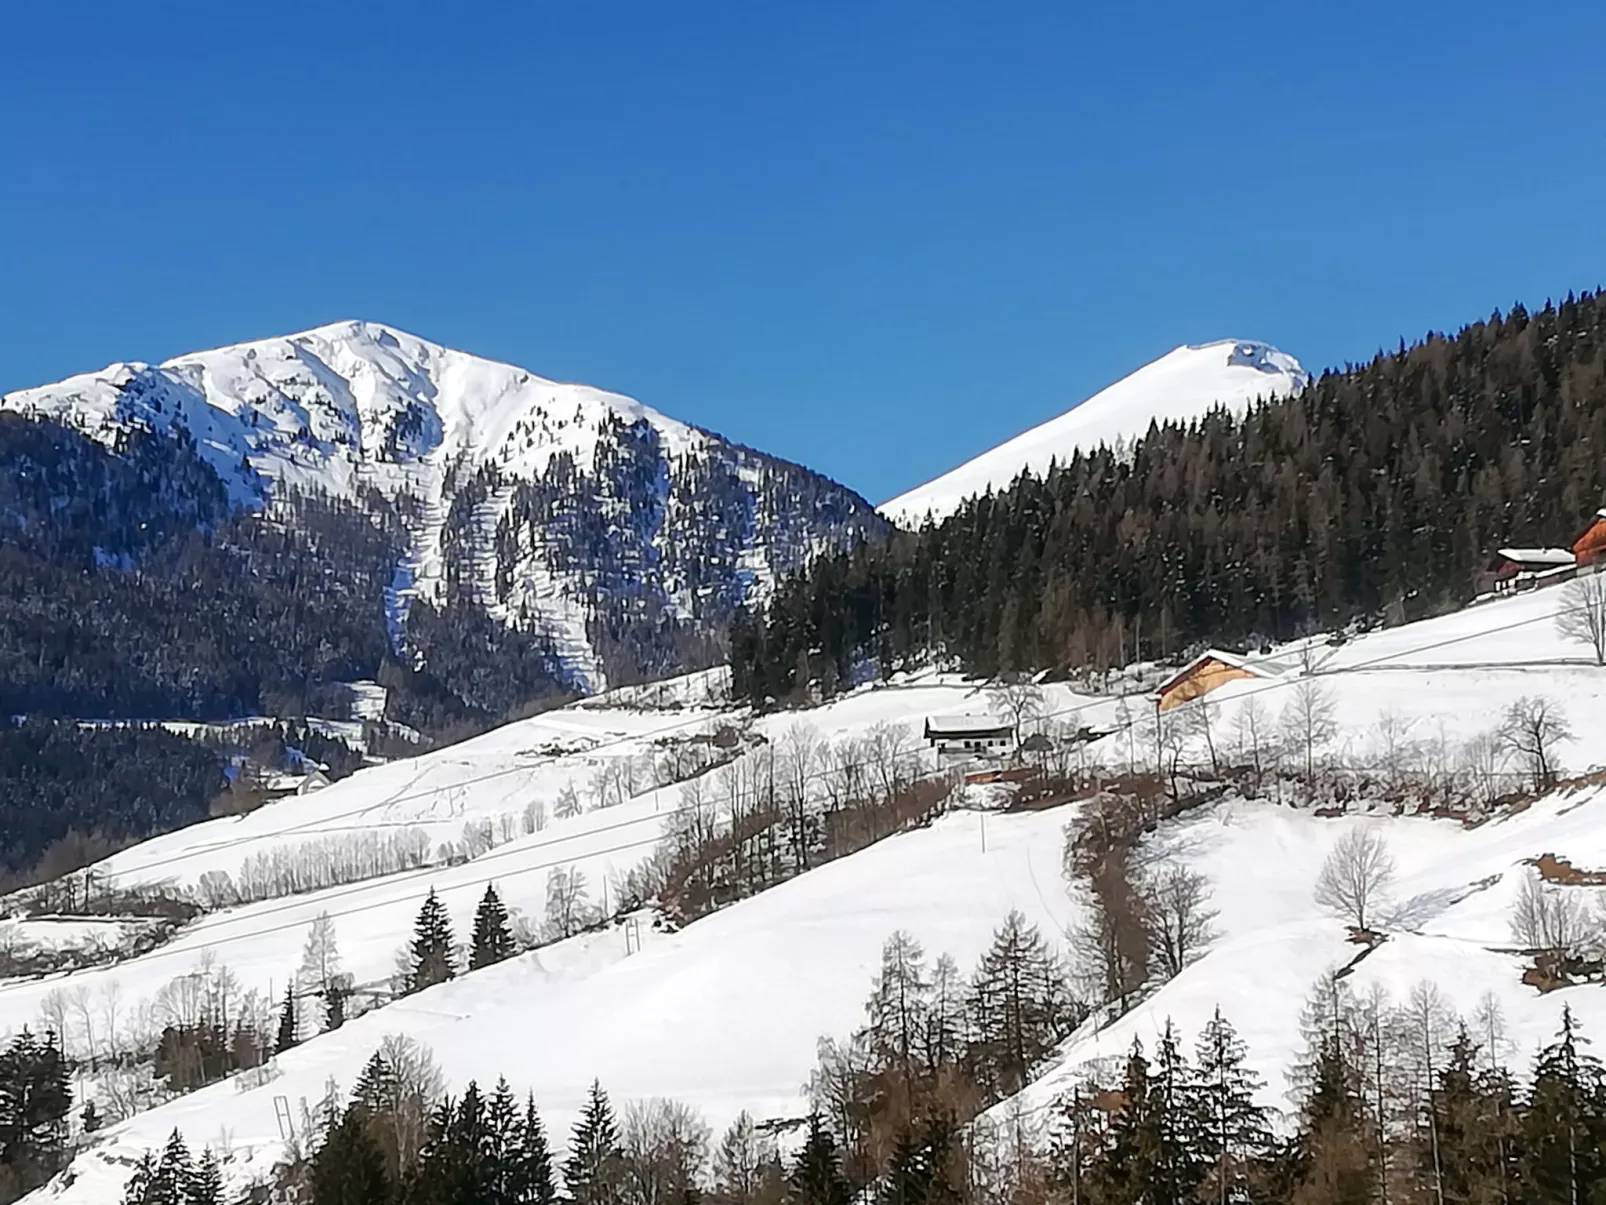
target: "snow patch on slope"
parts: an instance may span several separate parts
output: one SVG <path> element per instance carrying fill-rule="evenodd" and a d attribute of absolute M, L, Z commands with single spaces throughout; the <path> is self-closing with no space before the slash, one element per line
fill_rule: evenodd
<path fill-rule="evenodd" d="M 1059 415 L 998 445 L 954 469 L 879 506 L 883 516 L 904 527 L 917 526 L 928 514 L 939 521 L 972 496 L 1007 487 L 1024 469 L 1042 475 L 1053 461 L 1064 463 L 1076 451 L 1131 442 L 1145 434 L 1151 423 L 1184 422 L 1201 417 L 1218 405 L 1240 413 L 1257 398 L 1295 395 L 1309 382 L 1309 376 L 1295 358 L 1265 344 L 1239 339 L 1179 347 Z"/>

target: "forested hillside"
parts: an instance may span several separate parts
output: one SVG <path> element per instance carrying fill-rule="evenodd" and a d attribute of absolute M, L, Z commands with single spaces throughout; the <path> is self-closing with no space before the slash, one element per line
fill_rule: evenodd
<path fill-rule="evenodd" d="M 1478 571 L 1496 546 L 1568 544 L 1606 497 L 1606 298 L 1594 292 L 1530 314 L 1522 307 L 1323 377 L 1296 399 L 1267 403 L 1238 418 L 1219 410 L 1196 424 L 1154 427 L 1127 457 L 1104 448 L 968 504 L 939 526 L 824 557 L 783 585 L 764 614 L 740 617 L 732 634 L 732 667 L 737 694 L 759 701 L 792 697 L 812 681 L 828 694 L 840 684 L 939 653 L 978 673 L 1122 665 L 1136 659 L 1170 657 L 1204 641 L 1256 644 L 1347 623 L 1396 623 L 1433 614 L 1469 600 Z"/>

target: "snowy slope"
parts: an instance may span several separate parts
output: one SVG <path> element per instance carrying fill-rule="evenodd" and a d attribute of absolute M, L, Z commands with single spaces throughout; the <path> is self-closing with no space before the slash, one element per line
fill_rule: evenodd
<path fill-rule="evenodd" d="M 633 399 L 584 385 L 556 382 L 373 323 L 348 321 L 282 337 L 180 356 L 159 365 L 125 363 L 0 398 L 0 409 L 66 424 L 111 448 L 131 426 L 188 436 L 236 503 L 256 507 L 294 491 L 325 494 L 364 507 L 393 506 L 411 538 L 387 599 L 397 633 L 413 598 L 476 604 L 501 622 L 546 634 L 582 690 L 602 689 L 605 678 L 588 624 L 609 601 L 624 600 L 613 620 L 716 622 L 820 547 L 882 526 L 863 499 L 824 478 L 663 415 Z"/>
<path fill-rule="evenodd" d="M 1075 450 L 1091 451 L 1101 444 L 1111 446 L 1143 436 L 1152 422 L 1184 422 L 1201 417 L 1218 404 L 1241 413 L 1255 398 L 1292 395 L 1310 379 L 1296 359 L 1267 345 L 1250 341 L 1228 340 L 1177 348 L 1057 416 L 998 445 L 954 469 L 882 504 L 878 509 L 888 519 L 904 527 L 917 526 L 928 514 L 939 520 L 972 496 L 1006 487 L 1024 470 L 1044 474 L 1052 461 L 1066 462 Z"/>
<path fill-rule="evenodd" d="M 1248 1044 L 1251 1065 L 1266 1083 L 1265 1102 L 1286 1113 L 1294 1109 L 1288 1077 L 1303 1048 L 1300 1011 L 1321 975 L 1355 964 L 1345 982 L 1358 997 L 1377 986 L 1398 1007 L 1420 982 L 1432 983 L 1459 1015 L 1473 1018 L 1488 993 L 1497 1001 L 1505 1030 L 1502 1055 L 1522 1067 L 1556 1032 L 1563 1007 L 1570 1006 L 1588 1034 L 1606 1033 L 1606 997 L 1594 986 L 1542 994 L 1520 982 L 1526 961 L 1513 952 L 1509 921 L 1513 903 L 1534 858 L 1549 852 L 1590 870 L 1606 867 L 1606 787 L 1560 792 L 1514 816 L 1469 830 L 1441 820 L 1378 817 L 1329 819 L 1265 803 L 1225 802 L 1167 832 L 1160 841 L 1213 883 L 1221 935 L 1202 958 L 1127 1015 L 1102 1031 L 1081 1033 L 1067 1044 L 1057 1065 L 1026 1092 L 1025 1104 L 1041 1113 L 1062 1092 L 1094 1075 L 1104 1082 L 1137 1037 L 1150 1050 L 1169 1019 L 1190 1046 L 1218 1005 Z M 1359 826 L 1382 831 L 1399 868 L 1395 907 L 1384 923 L 1390 936 L 1364 959 L 1339 922 L 1316 907 L 1310 890 L 1330 849 L 1344 833 Z M 1598 889 L 1576 889 L 1591 897 L 1606 894 Z"/>
<path fill-rule="evenodd" d="M 226 1082 L 136 1117 L 74 1163 L 72 1187 L 48 1198 L 66 1203 L 114 1199 L 127 1175 L 126 1161 L 180 1127 L 196 1146 L 216 1144 L 226 1128 L 238 1155 L 233 1174 L 263 1173 L 281 1148 L 273 1097 L 318 1102 L 330 1077 L 348 1088 L 384 1034 L 405 1032 L 430 1046 L 457 1090 L 471 1078 L 532 1088 L 554 1133 L 568 1133 L 594 1076 L 620 1101 L 661 1096 L 687 1101 L 723 1127 L 743 1108 L 762 1118 L 797 1116 L 819 1035 L 845 1033 L 857 1026 L 884 938 L 899 926 L 966 963 L 975 962 L 1002 916 L 1016 906 L 1053 933 L 1069 911 L 1057 886 L 1060 813 L 1019 817 L 988 817 L 984 855 L 978 814 L 958 815 L 810 873 L 669 935 L 647 932 L 640 951 L 627 954 L 622 931 L 573 940 L 412 997 L 307 1043 L 277 1060 L 282 1077 L 248 1091 Z"/>
<path fill-rule="evenodd" d="M 129 1119 L 76 1160 L 71 1187 L 42 1199 L 89 1203 L 111 1197 L 133 1158 L 178 1126 L 196 1148 L 228 1137 L 236 1181 L 264 1173 L 281 1146 L 273 1098 L 316 1103 L 330 1078 L 347 1088 L 383 1034 L 410 1033 L 432 1047 L 453 1088 L 506 1075 L 518 1090 L 533 1089 L 555 1131 L 566 1132 L 594 1075 L 621 1101 L 657 1095 L 686 1100 L 719 1126 L 744 1107 L 760 1117 L 800 1117 L 817 1039 L 856 1027 L 884 939 L 899 927 L 968 968 L 1008 909 L 1017 907 L 1057 940 L 1079 915 L 1060 878 L 1063 831 L 1077 804 L 1017 816 L 959 811 L 667 934 L 616 929 L 564 942 L 388 1006 L 283 1055 L 277 1080 L 257 1087 L 224 1083 Z M 1189 1041 L 1218 1003 L 1248 1040 L 1270 1104 L 1285 1105 L 1301 1006 L 1315 978 L 1358 952 L 1311 900 L 1311 884 L 1332 842 L 1355 825 L 1382 829 L 1401 868 L 1389 939 L 1355 967 L 1353 987 L 1379 982 L 1398 999 L 1425 977 L 1467 1013 L 1490 991 L 1500 1000 L 1515 1053 L 1526 1056 L 1570 1002 L 1589 1031 L 1606 1033 L 1606 997 L 1593 988 L 1541 996 L 1520 984 L 1520 962 L 1508 952 L 1507 911 L 1532 858 L 1548 851 L 1587 869 L 1606 869 L 1606 790 L 1593 786 L 1557 793 L 1510 817 L 1468 829 L 1450 821 L 1368 814 L 1331 819 L 1265 801 L 1225 800 L 1159 832 L 1153 841 L 1209 877 L 1222 935 L 1200 961 L 1108 1030 L 1077 1034 L 1026 1101 L 1040 1111 L 1056 1092 L 1173 1019 Z M 547 870 L 572 863 L 598 883 L 646 852 L 680 795 L 673 785 L 547 827 L 464 863 L 218 912 L 142 959 L 65 978 L 0 982 L 0 1032 L 35 1021 L 50 989 L 65 986 L 99 1000 L 113 983 L 129 1009 L 211 954 L 259 991 L 284 982 L 315 915 L 332 912 L 345 961 L 360 982 L 386 975 L 429 884 L 441 891 L 461 935 L 488 879 L 524 915 L 539 914 Z M 624 692 L 507 727 L 462 746 L 358 774 L 309 798 L 279 801 L 244 819 L 209 823 L 122 853 L 101 868 L 133 881 L 194 881 L 200 869 L 225 869 L 248 852 L 354 826 L 408 822 L 448 836 L 467 819 L 500 815 L 664 738 L 747 718 L 695 704 L 654 711 L 643 692 Z M 1415 739 L 1447 756 L 1488 730 L 1514 698 L 1540 693 L 1556 701 L 1576 732 L 1557 752 L 1568 772 L 1584 772 L 1606 760 L 1588 725 L 1606 710 L 1606 677 L 1554 633 L 1560 590 L 1473 607 L 1459 614 L 1319 648 L 1321 681 L 1333 693 L 1340 733 L 1323 753 L 1339 765 L 1374 761 L 1379 717 L 1393 711 Z M 925 716 L 982 710 L 974 686 L 933 675 L 854 694 L 808 713 L 762 717 L 753 728 L 776 742 L 798 721 L 837 741 L 891 722 L 915 732 Z M 1218 738 L 1253 697 L 1275 716 L 1298 678 L 1237 683 L 1216 693 Z M 1050 688 L 1048 718 L 1105 728 L 1118 720 L 1120 704 Z M 1128 756 L 1119 734 L 1096 750 L 1111 765 Z"/>

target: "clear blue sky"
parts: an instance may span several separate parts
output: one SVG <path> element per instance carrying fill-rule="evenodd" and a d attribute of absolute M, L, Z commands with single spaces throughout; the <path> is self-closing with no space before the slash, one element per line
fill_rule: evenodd
<path fill-rule="evenodd" d="M 503 3 L 77 3 L 11 4 L 0 46 L 0 391 L 127 359 L 151 359 L 350 317 L 371 318 L 545 374 L 624 390 L 669 413 L 827 472 L 878 501 L 1053 413 L 1176 344 L 1233 336 L 1268 339 L 1318 369 L 1509 304 L 1606 284 L 1606 8 L 1594 2 L 1266 4 L 907 3 L 823 0 L 507 0 Z"/>

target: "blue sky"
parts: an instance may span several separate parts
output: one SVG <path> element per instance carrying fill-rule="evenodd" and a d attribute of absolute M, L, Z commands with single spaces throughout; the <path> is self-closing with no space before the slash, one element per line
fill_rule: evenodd
<path fill-rule="evenodd" d="M 553 376 L 627 391 L 661 410 L 823 470 L 879 501 L 1048 416 L 1177 344 L 1229 337 L 1264 338 L 1320 369 L 1511 304 L 1606 284 L 1606 5 L 1442 3 L 1072 5 L 1028 3 L 519 0 L 502 3 L 59 3 L 11 6 L 0 62 L 0 391 L 87 370 L 362 316 Z"/>

